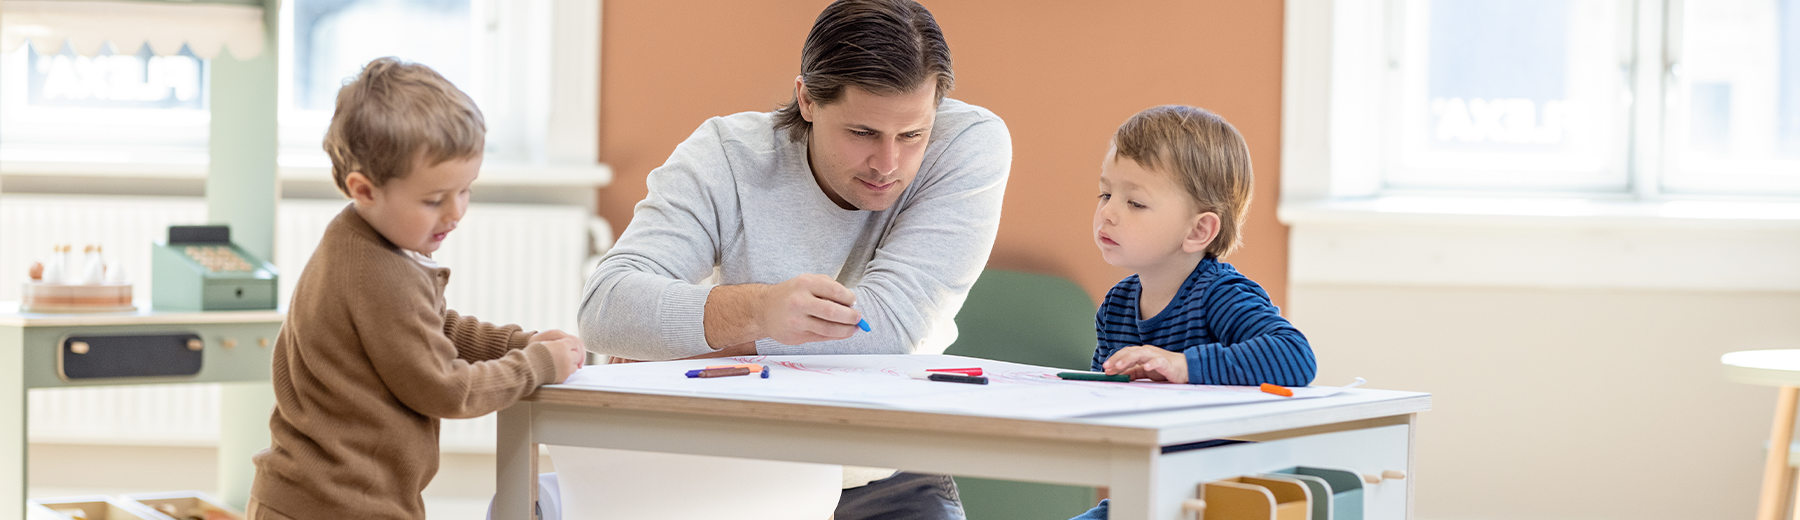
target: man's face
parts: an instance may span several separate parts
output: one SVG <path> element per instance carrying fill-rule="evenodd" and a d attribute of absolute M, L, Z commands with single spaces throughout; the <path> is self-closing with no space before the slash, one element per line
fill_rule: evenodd
<path fill-rule="evenodd" d="M 830 199 L 843 209 L 876 211 L 889 209 L 916 176 L 928 143 L 936 112 L 935 83 L 929 80 L 905 94 L 878 95 L 853 86 L 846 87 L 840 99 L 828 105 L 816 104 L 805 96 L 804 85 L 798 82 L 802 117 L 813 124 L 808 145 L 809 162 L 816 182 Z"/>

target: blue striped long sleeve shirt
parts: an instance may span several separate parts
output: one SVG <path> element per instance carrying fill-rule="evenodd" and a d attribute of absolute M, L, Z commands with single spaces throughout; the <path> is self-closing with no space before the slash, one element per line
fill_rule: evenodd
<path fill-rule="evenodd" d="M 1216 385 L 1255 385 L 1266 383 L 1288 386 L 1306 386 L 1316 374 L 1316 361 L 1306 338 L 1281 315 L 1261 286 L 1239 273 L 1233 266 L 1208 257 L 1194 269 L 1169 304 L 1155 316 L 1140 320 L 1138 299 L 1142 288 L 1136 274 L 1113 286 L 1096 314 L 1097 346 L 1091 369 L 1101 372 L 1105 360 L 1123 348 L 1149 344 L 1186 355 L 1190 383 Z"/>

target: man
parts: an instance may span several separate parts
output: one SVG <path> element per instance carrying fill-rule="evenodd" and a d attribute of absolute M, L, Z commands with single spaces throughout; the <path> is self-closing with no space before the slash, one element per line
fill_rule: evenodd
<path fill-rule="evenodd" d="M 746 355 L 940 353 L 955 339 L 954 316 L 987 261 L 995 238 L 1012 154 L 1005 123 L 986 109 L 943 98 L 954 82 L 949 49 L 930 12 L 911 0 L 838 0 L 820 14 L 806 41 L 793 101 L 770 113 L 744 113 L 708 120 L 648 177 L 649 195 L 636 206 L 633 220 L 588 282 L 580 314 L 581 334 L 595 350 L 622 360 L 649 360 Z M 950 477 L 845 467 L 845 490 L 834 518 L 963 518 Z M 717 283 L 701 282 L 717 273 Z"/>

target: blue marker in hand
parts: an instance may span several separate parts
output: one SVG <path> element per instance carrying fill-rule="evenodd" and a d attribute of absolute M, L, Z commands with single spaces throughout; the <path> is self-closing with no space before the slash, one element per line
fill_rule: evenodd
<path fill-rule="evenodd" d="M 857 324 L 858 328 L 865 332 L 871 331 L 871 327 L 869 325 L 865 320 L 859 319 L 859 323 Z"/>

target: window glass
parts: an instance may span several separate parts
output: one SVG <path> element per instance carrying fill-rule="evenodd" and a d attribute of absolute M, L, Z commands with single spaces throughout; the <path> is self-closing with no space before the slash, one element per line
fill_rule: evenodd
<path fill-rule="evenodd" d="M 1681 17 L 1668 114 L 1666 187 L 1674 191 L 1757 193 L 1800 191 L 1800 0 L 1709 0 L 1685 2 Z"/>
<path fill-rule="evenodd" d="M 108 45 L 94 56 L 79 56 L 67 45 L 48 54 L 28 43 L 0 57 L 0 160 L 41 161 L 69 160 L 73 155 L 90 162 L 202 162 L 208 133 L 206 63 L 184 46 L 178 54 L 157 57 L 147 45 L 126 53 Z"/>
<path fill-rule="evenodd" d="M 202 94 L 205 82 L 202 62 L 184 46 L 181 54 L 164 57 L 155 55 L 147 45 L 135 53 L 116 53 L 110 47 L 93 57 L 78 56 L 66 45 L 59 54 L 46 55 L 35 52 L 22 52 L 27 63 L 25 107 L 62 107 L 176 109 L 198 110 L 204 107 Z"/>
<path fill-rule="evenodd" d="M 471 71 L 471 23 L 469 0 L 293 0 L 293 107 L 305 110 L 332 111 L 339 86 L 359 72 L 364 64 L 376 58 L 390 56 L 428 65 L 464 90 L 468 90 Z"/>
<path fill-rule="evenodd" d="M 284 20 L 290 28 L 283 58 L 281 161 L 283 165 L 325 166 L 330 163 L 319 147 L 341 86 L 358 75 L 365 64 L 376 58 L 389 56 L 429 66 L 483 105 L 484 97 L 477 78 L 477 28 L 471 13 L 471 0 L 292 0 L 284 3 Z"/>
<path fill-rule="evenodd" d="M 1629 61 L 1621 52 L 1629 48 L 1621 39 L 1624 21 L 1618 2 L 1607 0 L 1508 0 L 1418 0 L 1404 3 L 1404 34 L 1394 69 L 1400 86 L 1389 101 L 1399 107 L 1397 121 L 1391 121 L 1389 187 L 1413 188 L 1622 189 L 1626 184 L 1625 164 Z"/>

